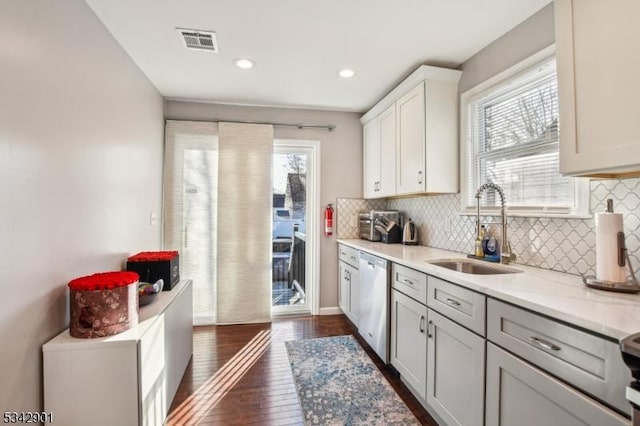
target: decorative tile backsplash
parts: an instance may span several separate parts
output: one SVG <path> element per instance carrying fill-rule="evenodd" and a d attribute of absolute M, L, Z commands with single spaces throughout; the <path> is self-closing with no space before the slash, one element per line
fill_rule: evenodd
<path fill-rule="evenodd" d="M 580 219 L 509 217 L 508 230 L 513 252 L 518 256 L 514 262 L 574 274 L 595 275 L 595 226 L 593 218 Z M 460 194 L 450 194 L 391 199 L 377 208 L 397 209 L 407 218 L 411 218 L 418 227 L 420 244 L 465 253 L 471 253 L 475 236 L 475 216 L 460 215 Z M 640 274 L 640 178 L 619 180 L 592 180 L 590 184 L 590 208 L 592 212 L 604 211 L 607 197 L 614 199 L 614 211 L 624 214 L 624 228 L 627 246 L 636 275 Z M 343 202 L 344 211 L 338 199 L 338 238 L 357 238 L 357 231 L 349 233 L 339 227 L 341 219 L 348 222 L 358 202 L 380 202 L 380 200 L 350 200 Z M 500 222 L 500 217 L 482 216 L 483 223 Z M 356 208 L 355 213 L 368 208 Z"/>
<path fill-rule="evenodd" d="M 368 200 L 360 199 L 338 198 L 336 205 L 336 234 L 338 238 L 351 239 L 355 239 L 359 238 L 358 231 L 358 213 L 362 211 L 369 211 L 373 209 L 381 210 L 386 208 L 387 201 L 383 199 Z"/>

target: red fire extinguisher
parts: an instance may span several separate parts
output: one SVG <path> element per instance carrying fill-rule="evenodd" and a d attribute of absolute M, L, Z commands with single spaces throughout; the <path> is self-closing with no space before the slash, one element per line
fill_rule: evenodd
<path fill-rule="evenodd" d="M 325 209 L 325 236 L 331 236 L 333 233 L 333 214 L 334 210 L 332 206 L 332 204 L 328 204 L 326 208 Z"/>

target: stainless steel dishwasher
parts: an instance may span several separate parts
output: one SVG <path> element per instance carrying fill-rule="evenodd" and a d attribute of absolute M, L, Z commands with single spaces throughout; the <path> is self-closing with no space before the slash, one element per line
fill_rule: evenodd
<path fill-rule="evenodd" d="M 385 363 L 388 363 L 389 307 L 389 276 L 388 261 L 360 251 L 359 265 L 360 279 L 360 292 L 358 326 L 358 332 Z"/>

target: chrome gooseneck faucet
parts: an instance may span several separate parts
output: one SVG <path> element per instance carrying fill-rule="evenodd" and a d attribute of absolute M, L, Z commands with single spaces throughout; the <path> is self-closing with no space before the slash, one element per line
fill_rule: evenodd
<path fill-rule="evenodd" d="M 501 200 L 501 211 L 502 233 L 501 253 L 500 258 L 500 263 L 506 264 L 516 259 L 516 255 L 511 252 L 511 247 L 507 235 L 507 218 L 505 206 L 505 198 L 504 193 L 501 187 L 493 183 L 485 183 L 478 188 L 475 197 L 477 201 L 477 238 L 479 238 L 481 225 L 480 224 L 480 200 L 482 192 L 488 189 L 493 189 L 497 191 Z"/>

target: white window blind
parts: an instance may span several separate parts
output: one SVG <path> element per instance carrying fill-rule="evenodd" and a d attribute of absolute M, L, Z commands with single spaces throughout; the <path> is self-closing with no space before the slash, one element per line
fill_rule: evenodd
<path fill-rule="evenodd" d="M 195 325 L 215 323 L 216 319 L 217 228 L 218 125 L 214 123 L 182 121 L 167 121 L 166 128 L 164 180 L 164 212 L 163 231 L 164 249 L 179 250 L 180 256 L 180 277 L 193 280 L 193 320 Z"/>
<path fill-rule="evenodd" d="M 266 322 L 271 321 L 271 246 L 273 129 L 272 125 L 167 121 L 166 130 L 164 182 L 164 248 L 180 251 L 181 278 L 193 280 L 194 325 Z"/>
<path fill-rule="evenodd" d="M 462 108 L 466 109 L 466 127 L 463 131 L 466 144 L 464 163 L 466 169 L 462 201 L 464 210 L 473 210 L 476 204 L 475 192 L 482 184 L 492 182 L 503 188 L 509 211 L 538 212 L 564 214 L 575 213 L 584 206 L 577 206 L 576 182 L 574 178 L 560 176 L 559 169 L 558 97 L 555 58 L 551 57 L 469 96 L 463 95 Z M 498 206 L 500 202 L 496 194 L 488 193 L 481 198 L 481 206 L 485 209 Z"/>
<path fill-rule="evenodd" d="M 273 126 L 260 124 L 221 123 L 219 128 L 218 223 L 217 266 L 217 324 L 229 324 L 263 322 L 271 322 L 272 201 Z"/>

